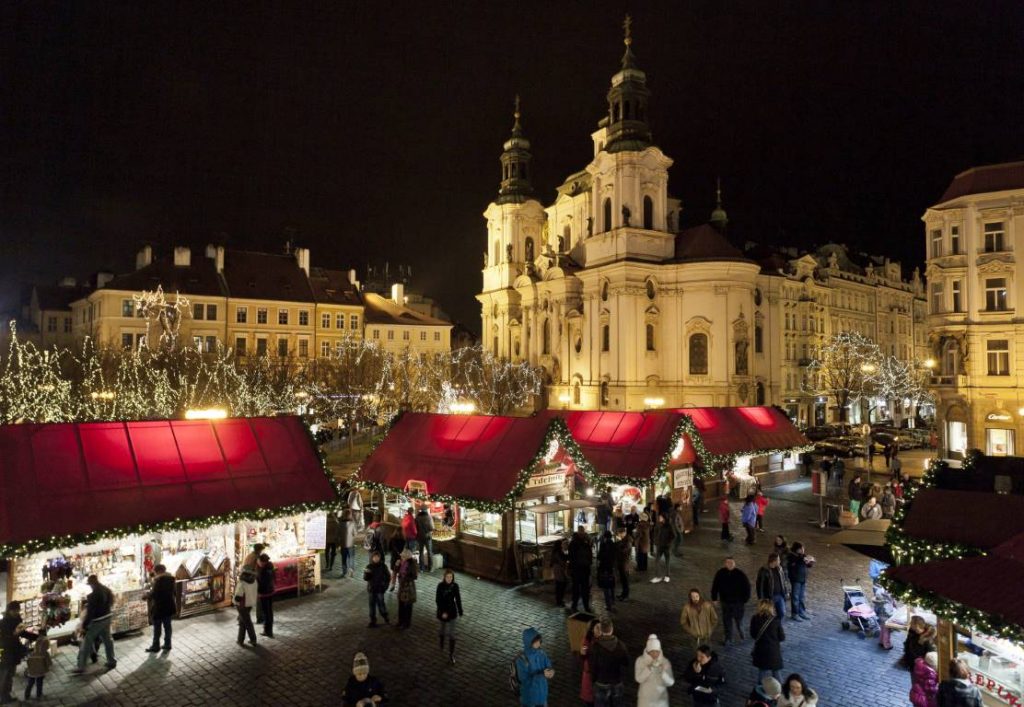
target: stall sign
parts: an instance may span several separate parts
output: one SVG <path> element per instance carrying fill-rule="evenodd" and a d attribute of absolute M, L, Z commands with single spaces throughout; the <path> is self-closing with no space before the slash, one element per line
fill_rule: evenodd
<path fill-rule="evenodd" d="M 326 512 L 310 513 L 306 517 L 305 524 L 305 543 L 307 548 L 313 550 L 322 549 L 326 548 Z"/>
<path fill-rule="evenodd" d="M 564 478 L 564 474 L 559 472 L 531 476 L 527 482 L 527 488 L 534 488 L 544 486 L 551 484 L 557 484 L 563 482 Z"/>
<path fill-rule="evenodd" d="M 1009 421 L 1012 419 L 1009 413 L 1003 413 L 995 412 L 993 413 L 989 413 L 986 418 L 989 421 L 998 421 L 1002 422 Z"/>
<path fill-rule="evenodd" d="M 678 489 L 690 487 L 693 485 L 693 472 L 692 468 L 686 468 L 684 469 L 676 469 L 673 473 L 673 488 Z"/>
<path fill-rule="evenodd" d="M 427 483 L 421 480 L 413 480 L 411 479 L 406 482 L 405 489 L 406 493 L 412 494 L 427 495 L 428 490 Z"/>
<path fill-rule="evenodd" d="M 981 690 L 995 697 L 1011 707 L 1024 707 L 1022 700 L 1020 691 L 1009 687 L 980 672 L 971 671 L 970 680 Z"/>

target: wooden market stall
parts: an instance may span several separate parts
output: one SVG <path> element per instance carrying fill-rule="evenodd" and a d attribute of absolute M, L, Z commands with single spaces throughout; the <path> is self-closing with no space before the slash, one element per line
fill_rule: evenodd
<path fill-rule="evenodd" d="M 499 581 L 520 581 L 542 563 L 546 547 L 571 529 L 581 504 L 589 507 L 586 492 L 596 479 L 561 419 L 514 417 L 404 413 L 392 425 L 386 437 L 368 457 L 358 472 L 357 483 L 377 494 L 383 494 L 388 515 L 400 517 L 405 508 L 424 503 L 448 505 L 455 522 L 450 534 L 434 538 L 434 552 L 443 554 L 446 565 Z"/>
<path fill-rule="evenodd" d="M 238 560 L 251 549 L 252 525 L 271 525 L 281 531 L 271 541 L 268 553 L 286 567 L 290 558 L 315 558 L 316 539 L 306 536 L 306 527 L 320 527 L 318 508 L 337 502 L 335 488 L 301 419 L 292 417 L 9 425 L 0 427 L 0 557 L 8 559 L 8 571 L 0 583 L 1 601 L 21 600 L 26 624 L 51 627 L 55 634 L 72 631 L 87 589 L 85 578 L 94 573 L 115 593 L 114 633 L 133 630 L 148 624 L 145 592 L 153 566 L 164 563 L 177 580 L 176 595 L 179 617 L 210 610 L 229 604 Z M 319 584 L 319 569 L 314 559 L 312 583 Z M 285 542 L 284 527 L 292 532 L 292 542 Z"/>
<path fill-rule="evenodd" d="M 936 615 L 937 621 L 940 677 L 948 678 L 948 663 L 954 657 L 965 661 L 988 706 L 1024 705 L 1024 605 L 1019 588 L 1024 584 L 1024 488 L 999 474 L 993 475 L 987 457 L 980 458 L 975 469 L 952 470 L 940 462 L 939 469 L 926 476 L 925 486 L 913 496 L 903 517 L 895 522 L 889 534 L 892 557 L 900 563 L 885 571 L 881 582 L 902 600 Z"/>

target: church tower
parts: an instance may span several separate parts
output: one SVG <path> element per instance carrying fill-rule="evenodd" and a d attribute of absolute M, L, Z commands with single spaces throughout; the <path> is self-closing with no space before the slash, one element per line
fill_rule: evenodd
<path fill-rule="evenodd" d="M 502 174 L 498 195 L 484 213 L 487 223 L 487 239 L 484 260 L 482 293 L 476 297 L 482 303 L 483 345 L 498 357 L 511 358 L 520 356 L 515 350 L 520 318 L 519 296 L 514 287 L 516 280 L 529 272 L 536 257 L 540 254 L 546 216 L 540 203 L 535 199 L 531 180 L 531 145 L 523 129 L 519 96 L 515 100 L 514 121 L 510 137 L 505 141 L 500 159 Z"/>

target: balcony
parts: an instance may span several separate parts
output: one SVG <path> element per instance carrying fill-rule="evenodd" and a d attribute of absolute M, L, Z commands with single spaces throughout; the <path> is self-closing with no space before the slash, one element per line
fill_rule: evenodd
<path fill-rule="evenodd" d="M 930 385 L 933 387 L 947 387 L 964 388 L 968 387 L 969 377 L 966 375 L 933 375 L 930 379 Z"/>

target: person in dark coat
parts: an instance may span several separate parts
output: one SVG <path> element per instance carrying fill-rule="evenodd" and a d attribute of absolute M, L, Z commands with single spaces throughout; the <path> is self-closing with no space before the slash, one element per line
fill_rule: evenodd
<path fill-rule="evenodd" d="M 333 570 L 334 563 L 337 553 L 338 542 L 340 534 L 340 524 L 337 516 L 332 510 L 328 510 L 326 514 L 326 540 L 324 571 L 329 573 Z"/>
<path fill-rule="evenodd" d="M 654 571 L 655 577 L 651 578 L 651 583 L 670 582 L 669 569 L 671 548 L 676 537 L 676 533 L 667 514 L 658 514 L 657 523 L 652 529 L 652 544 L 655 550 Z M 663 562 L 663 574 L 658 574 Z"/>
<path fill-rule="evenodd" d="M 951 660 L 949 670 L 950 678 L 940 682 L 937 693 L 937 707 L 983 707 L 982 695 L 978 687 L 971 682 L 969 669 L 962 660 Z"/>
<path fill-rule="evenodd" d="M 397 585 L 398 569 L 401 559 L 402 552 L 406 549 L 406 540 L 400 527 L 394 530 L 388 542 L 388 548 L 390 556 L 390 561 L 389 566 L 392 573 L 392 583 L 389 591 L 394 591 Z"/>
<path fill-rule="evenodd" d="M 719 702 L 719 690 L 725 681 L 724 670 L 719 661 L 717 654 L 707 645 L 701 645 L 697 649 L 693 660 L 688 663 L 685 671 L 684 678 L 690 685 L 688 692 L 692 695 L 694 706 L 706 705 L 717 706 Z"/>
<path fill-rule="evenodd" d="M 601 622 L 601 636 L 594 642 L 589 651 L 589 660 L 596 704 L 609 705 L 623 705 L 624 678 L 629 667 L 630 659 L 625 644 L 614 635 L 614 626 L 610 619 L 605 618 Z"/>
<path fill-rule="evenodd" d="M 342 707 L 368 707 L 386 703 L 387 697 L 383 685 L 380 680 L 369 674 L 369 661 L 364 653 L 359 652 L 354 655 L 352 674 L 347 681 L 342 698 Z"/>
<path fill-rule="evenodd" d="M 790 595 L 791 601 L 791 620 L 809 620 L 811 616 L 807 614 L 805 603 L 805 593 L 808 569 L 814 566 L 815 561 L 813 557 L 806 555 L 805 548 L 801 542 L 793 542 L 788 559 L 788 577 L 791 589 Z"/>
<path fill-rule="evenodd" d="M 565 595 L 568 582 L 569 565 L 568 565 L 567 542 L 563 539 L 554 544 L 549 560 L 554 582 L 555 594 L 555 605 L 564 609 L 565 601 Z"/>
<path fill-rule="evenodd" d="M 150 605 L 150 616 L 153 629 L 153 644 L 145 651 L 153 653 L 160 651 L 161 631 L 163 632 L 163 651 L 170 651 L 172 647 L 172 619 L 176 613 L 176 608 L 174 596 L 175 578 L 166 572 L 166 568 L 162 563 L 153 567 L 154 574 L 148 597 Z"/>
<path fill-rule="evenodd" d="M 603 593 L 605 604 L 608 611 L 614 613 L 615 583 L 615 569 L 617 558 L 617 549 L 610 532 L 605 530 L 598 552 L 597 583 Z"/>
<path fill-rule="evenodd" d="M 273 603 L 273 597 L 276 590 L 274 566 L 268 555 L 264 552 L 257 561 L 257 587 L 259 603 L 262 611 L 263 627 L 262 635 L 270 638 L 274 638 L 273 630 L 274 626 Z"/>
<path fill-rule="evenodd" d="M 769 599 L 761 599 L 758 603 L 757 613 L 752 617 L 749 629 L 751 637 L 755 640 L 752 656 L 753 665 L 759 669 L 758 679 L 762 681 L 765 676 L 770 675 L 781 682 L 781 671 L 783 663 L 781 644 L 785 639 L 785 634 L 780 620 L 776 617 L 773 602 Z"/>
<path fill-rule="evenodd" d="M 464 615 L 459 586 L 455 581 L 454 572 L 450 569 L 446 569 L 442 580 L 437 586 L 435 599 L 437 610 L 437 617 L 440 623 L 439 644 L 442 651 L 447 637 L 449 649 L 449 661 L 453 664 L 455 663 L 454 654 L 456 643 L 456 620 Z"/>
<path fill-rule="evenodd" d="M 387 608 L 385 602 L 385 594 L 391 579 L 391 574 L 384 563 L 380 552 L 374 551 L 371 555 L 370 561 L 364 569 L 364 580 L 367 585 L 367 592 L 369 596 L 369 608 L 370 620 L 368 628 L 377 628 L 377 615 L 378 609 L 385 623 L 390 623 Z"/>
<path fill-rule="evenodd" d="M 618 538 L 615 544 L 616 550 L 616 567 L 620 588 L 620 592 L 617 598 L 621 601 L 626 601 L 630 594 L 629 571 L 629 566 L 631 561 L 633 545 L 632 537 L 626 532 L 625 528 L 621 528 L 618 532 Z"/>
<path fill-rule="evenodd" d="M 572 611 L 575 612 L 581 600 L 585 611 L 591 613 L 590 584 L 593 558 L 592 543 L 587 535 L 585 527 L 580 525 L 569 544 L 568 553 L 573 595 L 572 602 Z"/>
<path fill-rule="evenodd" d="M 14 678 L 17 666 L 28 652 L 21 639 L 31 637 L 25 629 L 20 612 L 21 604 L 17 601 L 13 601 L 8 604 L 0 622 L 0 704 L 12 703 L 17 701 L 12 692 Z"/>
<path fill-rule="evenodd" d="M 419 567 L 421 571 L 428 572 L 432 571 L 433 554 L 432 535 L 434 531 L 434 524 L 431 515 L 428 513 L 426 505 L 422 505 L 415 518 L 419 543 Z"/>
<path fill-rule="evenodd" d="M 745 606 L 751 595 L 751 586 L 748 578 L 744 572 L 736 566 L 734 558 L 728 556 L 724 562 L 724 566 L 717 571 L 714 577 L 711 590 L 711 600 L 720 602 L 722 616 L 724 623 L 725 644 L 730 643 L 732 639 L 731 634 L 733 624 L 735 624 L 738 636 L 742 640 L 744 636 L 742 629 Z"/>

